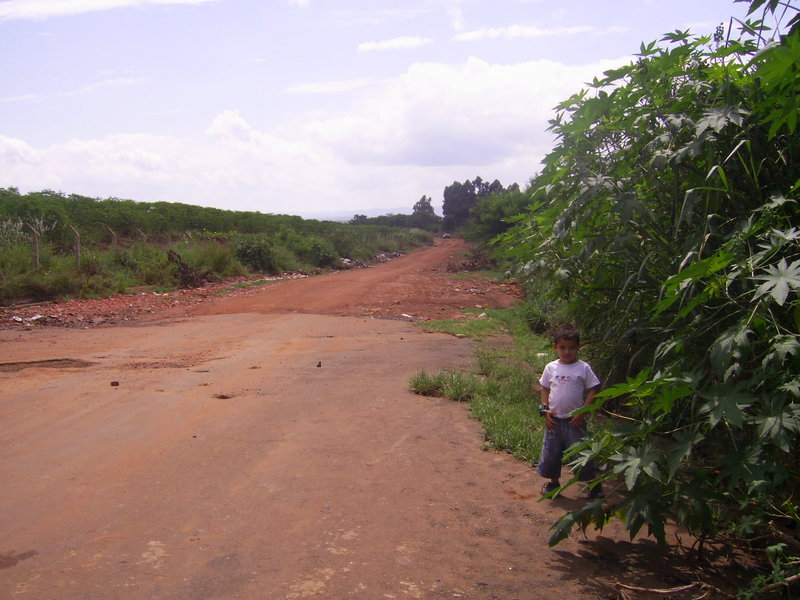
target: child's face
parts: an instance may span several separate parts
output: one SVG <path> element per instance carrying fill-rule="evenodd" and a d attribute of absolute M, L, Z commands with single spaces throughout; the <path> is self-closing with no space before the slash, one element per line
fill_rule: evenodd
<path fill-rule="evenodd" d="M 561 363 L 566 364 L 574 363 L 577 359 L 579 344 L 573 340 L 561 339 L 552 345 L 557 354 Z"/>

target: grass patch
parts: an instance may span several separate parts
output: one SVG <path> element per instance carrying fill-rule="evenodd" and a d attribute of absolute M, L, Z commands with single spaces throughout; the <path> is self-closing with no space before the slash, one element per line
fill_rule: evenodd
<path fill-rule="evenodd" d="M 479 394 L 484 384 L 475 376 L 470 374 L 452 370 L 444 371 L 434 374 L 430 374 L 423 370 L 411 377 L 411 386 L 417 394 L 428 396 L 445 397 L 459 402 L 471 400 Z"/>

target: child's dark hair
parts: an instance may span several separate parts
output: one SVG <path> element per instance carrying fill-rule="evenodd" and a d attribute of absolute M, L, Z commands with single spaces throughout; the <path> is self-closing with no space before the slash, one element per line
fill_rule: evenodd
<path fill-rule="evenodd" d="M 551 332 L 551 339 L 554 344 L 561 340 L 566 340 L 573 341 L 578 345 L 580 342 L 580 334 L 576 327 L 567 323 L 556 326 Z"/>

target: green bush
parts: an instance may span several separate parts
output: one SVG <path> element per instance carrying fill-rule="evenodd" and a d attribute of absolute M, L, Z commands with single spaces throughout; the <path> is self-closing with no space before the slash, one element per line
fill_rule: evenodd
<path fill-rule="evenodd" d="M 235 257 L 242 264 L 260 273 L 277 274 L 281 272 L 276 255 L 274 246 L 266 236 L 256 235 L 250 236 L 237 236 L 232 239 L 232 244 Z"/>
<path fill-rule="evenodd" d="M 8 277 L 26 272 L 32 270 L 33 266 L 33 258 L 30 244 L 25 245 L 19 244 L 0 245 L 0 272 Z"/>
<path fill-rule="evenodd" d="M 219 280 L 226 277 L 241 275 L 246 271 L 235 254 L 235 250 L 228 244 L 215 241 L 203 241 L 195 242 L 183 242 L 177 246 L 176 250 L 187 264 L 197 271 L 205 273 L 212 278 Z"/>
<path fill-rule="evenodd" d="M 336 266 L 340 263 L 340 258 L 335 249 L 331 241 L 318 236 L 310 236 L 303 244 L 298 247 L 297 252 L 299 258 L 303 261 L 308 263 L 314 267 L 321 268 L 330 268 Z"/>
<path fill-rule="evenodd" d="M 158 247 L 141 242 L 137 242 L 127 249 L 117 249 L 114 254 L 116 263 L 131 274 L 136 281 L 143 285 L 153 285 L 169 287 L 175 283 L 173 266 L 169 264 L 166 252 Z"/>

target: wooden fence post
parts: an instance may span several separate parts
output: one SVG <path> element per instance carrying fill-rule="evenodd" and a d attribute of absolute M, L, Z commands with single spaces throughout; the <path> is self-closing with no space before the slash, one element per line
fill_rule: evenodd
<path fill-rule="evenodd" d="M 32 226 L 28 223 L 24 224 L 31 230 L 32 234 L 32 252 L 33 266 L 35 271 L 39 271 L 40 265 L 39 232 Z"/>
<path fill-rule="evenodd" d="M 142 241 L 145 242 L 147 241 L 147 236 L 141 229 L 137 227 L 137 230 L 141 237 L 142 237 Z"/>
<path fill-rule="evenodd" d="M 115 248 L 117 245 L 117 239 L 118 237 L 116 233 L 108 226 L 106 226 L 106 229 L 111 233 L 112 239 L 112 248 Z"/>
<path fill-rule="evenodd" d="M 74 246 L 73 248 L 76 261 L 76 268 L 80 268 L 81 256 L 80 257 L 81 252 L 80 233 L 71 225 L 68 227 L 72 230 L 74 237 Z"/>

